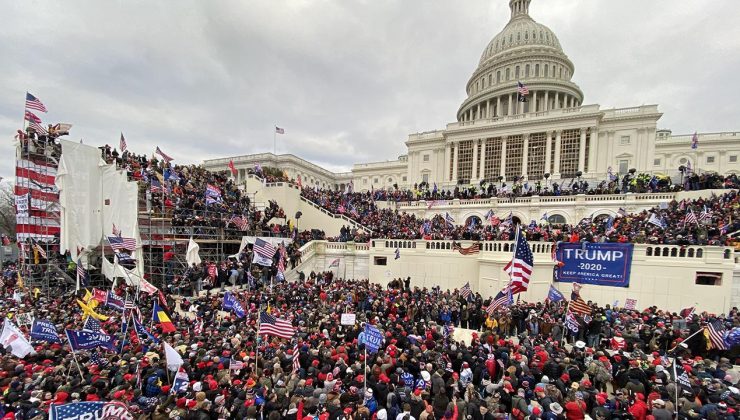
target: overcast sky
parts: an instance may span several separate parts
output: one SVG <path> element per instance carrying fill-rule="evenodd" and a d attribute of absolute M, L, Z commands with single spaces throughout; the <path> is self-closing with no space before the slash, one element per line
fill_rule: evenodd
<path fill-rule="evenodd" d="M 0 176 L 13 176 L 13 134 L 21 124 L 25 90 L 35 93 L 49 109 L 44 122 L 73 122 L 72 139 L 95 145 L 116 144 L 122 130 L 132 151 L 150 153 L 158 145 L 180 163 L 191 163 L 214 157 L 272 151 L 274 125 L 285 128 L 285 135 L 278 137 L 278 153 L 290 152 L 333 170 L 348 170 L 353 163 L 394 159 L 405 152 L 404 142 L 409 133 L 438 129 L 455 120 L 456 109 L 465 98 L 464 87 L 488 42 L 509 20 L 508 0 L 369 0 L 131 1 L 0 1 L 0 131 L 7 140 L 0 142 Z M 740 130 L 738 105 L 740 57 L 740 2 L 733 0 L 533 0 L 530 11 L 534 19 L 553 29 L 576 68 L 574 80 L 583 89 L 586 104 L 599 103 L 603 108 L 658 104 L 664 115 L 658 125 L 677 134 Z"/>

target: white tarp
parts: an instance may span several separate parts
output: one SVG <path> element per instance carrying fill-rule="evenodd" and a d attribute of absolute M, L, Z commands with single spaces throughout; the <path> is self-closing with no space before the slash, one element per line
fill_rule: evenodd
<path fill-rule="evenodd" d="M 199 265 L 201 263 L 201 259 L 199 256 L 199 245 L 196 243 L 192 237 L 189 240 L 188 247 L 186 253 L 186 261 L 189 268 L 193 264 Z"/>
<path fill-rule="evenodd" d="M 136 239 L 138 249 L 141 243 L 138 227 L 138 190 L 137 183 L 128 181 L 125 172 L 116 169 L 114 165 L 108 165 L 102 160 L 99 148 L 74 142 L 61 140 L 62 152 L 55 182 L 60 191 L 61 223 L 60 252 L 69 251 L 76 260 L 78 247 L 83 247 L 88 250 L 97 247 L 105 236 L 111 235 L 114 222 L 124 237 L 132 237 Z"/>

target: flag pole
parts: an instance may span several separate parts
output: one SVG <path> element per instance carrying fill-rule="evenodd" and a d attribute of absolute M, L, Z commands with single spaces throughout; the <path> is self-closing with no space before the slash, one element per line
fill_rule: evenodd
<path fill-rule="evenodd" d="M 277 126 L 275 125 L 273 129 L 273 153 L 276 157 L 276 142 Z"/>
<path fill-rule="evenodd" d="M 567 300 L 564 313 L 563 334 L 561 341 L 561 347 L 563 347 L 565 343 L 566 333 L 569 330 L 566 325 L 567 323 L 567 315 L 570 303 L 571 302 Z"/>
<path fill-rule="evenodd" d="M 672 363 L 673 367 L 673 372 L 675 387 L 675 396 L 674 394 L 675 402 L 675 408 L 677 411 L 679 406 L 678 403 L 678 390 L 679 386 L 676 365 L 677 361 L 677 357 L 673 357 Z"/>
<path fill-rule="evenodd" d="M 71 343 L 68 332 L 65 329 L 65 334 L 68 340 L 73 358 L 80 374 L 81 378 L 85 379 L 78 361 L 76 357 L 76 353 Z"/>

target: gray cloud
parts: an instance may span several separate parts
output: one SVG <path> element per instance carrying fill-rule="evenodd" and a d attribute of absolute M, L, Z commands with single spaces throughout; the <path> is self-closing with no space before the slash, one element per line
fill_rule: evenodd
<path fill-rule="evenodd" d="M 75 0 L 67 2 L 5 2 L 0 5 L 0 130 L 9 139 L 21 123 L 23 94 L 26 88 L 41 98 L 50 110 L 47 120 L 74 123 L 71 139 L 84 138 L 88 144 L 117 144 L 119 130 L 124 132 L 133 151 L 151 153 L 157 145 L 181 162 L 198 162 L 205 158 L 272 150 L 274 124 L 285 128 L 287 134 L 278 137 L 278 152 L 291 152 L 335 170 L 346 170 L 355 162 L 391 160 L 404 152 L 408 133 L 437 129 L 454 120 L 456 110 L 465 96 L 464 85 L 476 66 L 484 46 L 509 21 L 507 0 L 431 1 L 250 1 L 108 2 Z M 680 132 L 738 130 L 734 93 L 740 90 L 733 73 L 740 63 L 740 30 L 733 20 L 740 11 L 737 1 L 642 0 L 534 0 L 530 9 L 534 18 L 552 28 L 577 69 L 574 78 L 586 94 L 586 102 L 613 108 L 657 103 L 665 114 L 659 125 Z M 0 161 L 1 176 L 12 175 L 12 158 Z M 12 156 L 12 141 L 0 142 L 0 154 Z"/>

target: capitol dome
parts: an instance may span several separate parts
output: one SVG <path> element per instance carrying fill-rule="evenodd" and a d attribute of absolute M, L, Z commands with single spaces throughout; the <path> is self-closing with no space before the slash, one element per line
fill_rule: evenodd
<path fill-rule="evenodd" d="M 459 109 L 457 115 L 458 121 L 467 121 L 494 118 L 530 112 L 539 112 L 580 106 L 583 100 L 583 95 L 579 87 L 571 81 L 575 68 L 564 52 L 556 35 L 548 27 L 533 20 L 529 14 L 530 0 L 510 0 L 511 19 L 501 32 L 490 41 L 482 53 L 478 66 L 469 81 L 466 88 L 468 96 Z M 530 93 L 524 95 L 519 95 L 519 83 L 523 84 Z"/>

